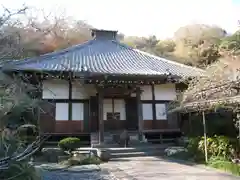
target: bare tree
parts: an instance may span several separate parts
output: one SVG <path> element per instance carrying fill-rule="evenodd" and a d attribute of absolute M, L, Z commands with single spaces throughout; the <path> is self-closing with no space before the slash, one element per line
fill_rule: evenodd
<path fill-rule="evenodd" d="M 1 68 L 0 75 L 0 172 L 0 179 L 33 179 L 39 179 L 35 172 L 33 167 L 28 162 L 28 158 L 37 151 L 44 139 L 44 137 L 37 137 L 36 140 L 28 145 L 23 144 L 18 135 L 16 125 L 22 125 L 19 123 L 20 117 L 22 112 L 31 111 L 39 107 L 39 97 L 31 95 L 31 93 L 40 89 L 37 85 L 31 85 L 30 80 L 22 74 L 10 75 L 3 73 Z M 0 17 L 0 61 L 4 64 L 6 60 L 13 61 L 12 58 L 21 56 L 24 48 L 20 30 L 24 27 L 18 19 L 17 15 L 24 15 L 28 7 L 25 7 L 13 12 L 3 6 L 3 13 Z M 15 113 L 18 116 L 11 116 Z"/>
<path fill-rule="evenodd" d="M 18 19 L 19 15 L 24 15 L 28 8 L 25 6 L 15 11 L 12 11 L 5 7 L 2 7 L 3 11 L 3 12 L 0 16 L 0 59 L 2 60 L 9 59 L 9 58 L 17 56 L 22 52 L 23 48 L 20 44 L 21 40 L 21 37 L 19 33 L 19 28 L 22 24 L 20 20 Z"/>

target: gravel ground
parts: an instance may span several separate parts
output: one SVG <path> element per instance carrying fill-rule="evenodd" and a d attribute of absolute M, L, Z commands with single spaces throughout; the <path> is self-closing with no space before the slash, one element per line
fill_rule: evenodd
<path fill-rule="evenodd" d="M 203 166 L 196 166 L 188 165 L 155 157 L 136 157 L 132 158 L 122 158 L 115 161 L 111 161 L 105 164 L 102 164 L 101 167 L 105 169 L 114 174 L 117 179 L 121 180 L 240 180 L 240 177 L 233 176 L 227 173 L 224 173 L 211 168 L 206 168 Z"/>
<path fill-rule="evenodd" d="M 113 177 L 109 172 L 102 170 L 101 171 L 87 172 L 70 172 L 52 171 L 43 171 L 42 174 L 42 179 L 45 180 L 119 180 Z"/>

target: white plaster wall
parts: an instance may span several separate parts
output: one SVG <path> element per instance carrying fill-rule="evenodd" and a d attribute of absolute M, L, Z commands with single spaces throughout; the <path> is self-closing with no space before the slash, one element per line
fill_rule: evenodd
<path fill-rule="evenodd" d="M 142 106 L 143 116 L 143 120 L 153 120 L 153 114 L 152 103 L 143 103 Z"/>
<path fill-rule="evenodd" d="M 142 91 L 141 96 L 141 100 L 152 100 L 152 92 L 151 85 L 142 85 L 144 86 L 140 86 L 140 87 Z"/>
<path fill-rule="evenodd" d="M 68 112 L 69 114 L 68 107 L 68 103 L 56 103 L 55 110 L 55 118 L 57 121 L 60 120 L 68 120 Z"/>
<path fill-rule="evenodd" d="M 68 81 L 60 80 L 46 80 L 42 82 L 43 87 L 42 98 L 45 99 L 68 99 L 69 97 L 69 86 Z"/>
<path fill-rule="evenodd" d="M 166 104 L 156 104 L 156 119 L 159 120 L 167 120 L 167 115 Z"/>
<path fill-rule="evenodd" d="M 125 103 L 124 99 L 115 99 L 114 102 L 114 111 L 116 112 L 120 112 L 120 120 L 126 120 L 126 114 Z"/>
<path fill-rule="evenodd" d="M 175 84 L 163 84 L 159 85 L 154 85 L 155 100 L 167 100 L 171 101 L 176 99 L 176 93 Z"/>
<path fill-rule="evenodd" d="M 126 120 L 126 114 L 125 103 L 124 99 L 114 99 L 114 112 L 120 112 L 120 120 Z M 112 103 L 112 99 L 104 99 L 103 104 L 103 119 L 106 120 L 107 120 L 107 114 L 108 112 L 112 112 L 112 107 L 113 109 Z"/>
<path fill-rule="evenodd" d="M 95 96 L 96 94 L 96 90 L 94 86 L 95 85 L 82 85 L 79 81 L 78 83 L 77 81 L 72 83 L 72 99 L 89 99 L 90 96 Z"/>
<path fill-rule="evenodd" d="M 43 81 L 43 91 L 42 95 L 43 99 L 68 99 L 69 97 L 69 85 L 68 81 L 64 80 L 47 80 Z M 89 99 L 90 96 L 95 96 L 96 94 L 96 90 L 94 86 L 95 85 L 83 85 L 76 81 L 72 83 L 72 99 Z"/>
<path fill-rule="evenodd" d="M 72 106 L 72 120 L 84 120 L 84 103 L 73 103 Z"/>

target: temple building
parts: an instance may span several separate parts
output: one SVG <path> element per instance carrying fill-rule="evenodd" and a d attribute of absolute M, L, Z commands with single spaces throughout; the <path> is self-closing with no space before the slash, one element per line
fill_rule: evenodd
<path fill-rule="evenodd" d="M 177 90 L 181 85 L 181 79 L 191 78 L 202 74 L 203 70 L 185 65 L 159 57 L 150 54 L 133 48 L 121 43 L 117 39 L 117 31 L 111 31 L 92 29 L 92 40 L 85 43 L 73 46 L 62 50 L 31 58 L 20 60 L 3 67 L 3 71 L 7 73 L 23 73 L 28 77 L 32 77 L 32 82 L 41 84 L 41 97 L 44 103 L 41 108 L 50 113 L 40 113 L 39 118 L 40 130 L 42 134 L 69 134 L 76 135 L 97 133 L 100 142 L 104 142 L 104 133 L 109 132 L 119 132 L 125 129 L 138 133 L 140 139 L 145 133 L 154 132 L 180 132 L 178 114 L 174 114 L 168 115 L 167 110 L 168 103 L 176 99 L 177 95 Z"/>

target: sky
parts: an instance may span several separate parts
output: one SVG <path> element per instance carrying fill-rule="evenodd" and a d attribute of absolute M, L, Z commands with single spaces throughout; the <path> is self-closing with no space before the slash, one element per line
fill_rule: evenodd
<path fill-rule="evenodd" d="M 78 20 L 83 20 L 95 27 L 101 29 L 116 30 L 129 36 L 144 36 L 155 35 L 159 38 L 167 38 L 172 37 L 174 32 L 180 27 L 192 23 L 199 23 L 219 26 L 231 33 L 235 32 L 239 28 L 238 21 L 240 18 L 240 0 L 0 0 L 0 5 L 10 8 L 15 9 L 19 7 L 23 4 L 25 4 L 31 7 L 35 7 L 42 9 L 46 12 L 53 12 L 56 14 L 64 12 L 66 16 L 70 16 Z"/>

